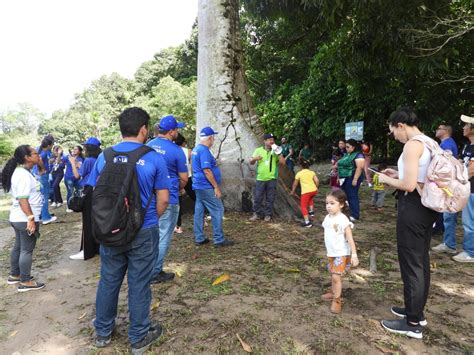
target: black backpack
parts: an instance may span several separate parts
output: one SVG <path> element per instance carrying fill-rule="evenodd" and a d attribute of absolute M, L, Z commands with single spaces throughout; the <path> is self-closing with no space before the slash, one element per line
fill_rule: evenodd
<path fill-rule="evenodd" d="M 108 247 L 117 247 L 126 245 L 132 241 L 138 233 L 143 223 L 146 212 L 153 196 L 152 190 L 145 209 L 143 208 L 140 193 L 140 189 L 136 172 L 136 164 L 143 155 L 154 150 L 144 145 L 135 150 L 128 152 L 117 152 L 110 148 L 104 150 L 105 163 L 92 194 L 92 207 L 91 218 L 93 235 L 97 242 Z"/>

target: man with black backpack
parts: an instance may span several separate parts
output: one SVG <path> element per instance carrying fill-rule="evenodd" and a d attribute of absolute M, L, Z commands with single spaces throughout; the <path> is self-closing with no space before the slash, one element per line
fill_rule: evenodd
<path fill-rule="evenodd" d="M 94 322 L 96 336 L 95 347 L 106 347 L 111 341 L 111 335 L 115 327 L 119 293 L 126 272 L 128 272 L 128 299 L 130 324 L 128 333 L 132 354 L 140 354 L 162 335 L 162 327 L 159 323 L 152 324 L 150 320 L 150 309 L 151 297 L 150 282 L 158 251 L 159 235 L 159 218 L 167 208 L 170 184 L 166 165 L 161 155 L 143 144 L 148 136 L 148 125 L 150 117 L 142 108 L 133 107 L 125 110 L 119 115 L 119 124 L 123 141 L 112 147 L 107 149 L 99 156 L 89 177 L 88 184 L 94 187 L 92 198 L 92 224 L 94 236 L 100 244 L 101 271 L 96 300 L 96 318 Z"/>

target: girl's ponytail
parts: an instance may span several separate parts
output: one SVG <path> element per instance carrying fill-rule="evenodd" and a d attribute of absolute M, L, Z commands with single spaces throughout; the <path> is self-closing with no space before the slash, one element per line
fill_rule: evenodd
<path fill-rule="evenodd" d="M 11 179 L 13 174 L 15 170 L 18 165 L 24 164 L 25 160 L 25 156 L 29 156 L 31 153 L 31 147 L 28 145 L 20 145 L 15 149 L 14 156 L 8 160 L 5 166 L 2 171 L 2 185 L 6 193 L 10 191 L 11 187 Z"/>

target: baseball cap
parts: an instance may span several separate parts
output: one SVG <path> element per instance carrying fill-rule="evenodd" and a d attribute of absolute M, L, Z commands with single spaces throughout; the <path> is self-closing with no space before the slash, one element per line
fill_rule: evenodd
<path fill-rule="evenodd" d="M 210 127 L 205 127 L 201 129 L 200 133 L 200 137 L 206 137 L 218 134 L 219 133 L 215 131 Z"/>
<path fill-rule="evenodd" d="M 101 144 L 100 140 L 95 137 L 89 137 L 83 144 L 83 145 L 87 145 L 85 144 L 100 146 Z"/>
<path fill-rule="evenodd" d="M 265 141 L 266 140 L 272 138 L 274 138 L 274 135 L 271 133 L 265 133 L 263 137 Z"/>
<path fill-rule="evenodd" d="M 472 124 L 474 124 L 474 117 L 472 117 L 465 115 L 461 115 L 461 118 L 460 116 L 461 121 Z"/>
<path fill-rule="evenodd" d="M 159 123 L 159 128 L 162 130 L 167 131 L 172 130 L 178 128 L 183 128 L 187 125 L 183 122 L 177 122 L 174 116 L 172 115 L 169 115 L 162 117 Z"/>

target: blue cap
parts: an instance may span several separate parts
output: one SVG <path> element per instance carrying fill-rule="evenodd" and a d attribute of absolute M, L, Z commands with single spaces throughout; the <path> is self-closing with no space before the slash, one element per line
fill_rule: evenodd
<path fill-rule="evenodd" d="M 201 129 L 200 133 L 200 137 L 206 137 L 218 134 L 218 132 L 216 132 L 210 127 L 205 127 Z"/>
<path fill-rule="evenodd" d="M 182 122 L 177 122 L 174 116 L 172 115 L 168 115 L 161 118 L 161 119 L 159 123 L 159 127 L 161 130 L 168 131 L 178 128 L 184 128 L 186 123 Z"/>
<path fill-rule="evenodd" d="M 100 140 L 95 137 L 89 137 L 83 144 L 83 145 L 87 145 L 85 144 L 100 146 L 101 144 Z"/>

